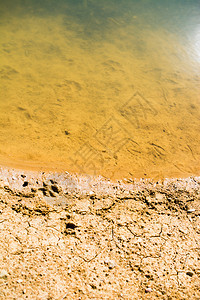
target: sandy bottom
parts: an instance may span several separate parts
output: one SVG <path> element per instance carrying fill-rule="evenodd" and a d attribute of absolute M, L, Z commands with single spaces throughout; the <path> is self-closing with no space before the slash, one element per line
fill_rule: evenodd
<path fill-rule="evenodd" d="M 99 177 L 69 175 L 69 173 L 37 173 L 11 170 L 3 168 L 0 171 L 0 288 L 0 299 L 143 299 L 200 299 L 200 275 L 199 252 L 200 232 L 199 223 L 200 207 L 199 200 L 200 177 L 192 177 L 184 179 L 167 179 L 156 182 L 145 180 L 134 182 L 112 182 Z"/>
<path fill-rule="evenodd" d="M 144 178 L 187 177 L 200 174 L 200 133 L 199 129 L 200 111 L 199 98 L 200 75 L 198 37 L 195 31 L 195 25 L 191 26 L 190 39 L 185 35 L 184 23 L 180 33 L 176 25 L 169 30 L 169 23 L 173 20 L 183 22 L 180 16 L 193 16 L 192 24 L 200 20 L 196 16 L 197 7 L 191 5 L 187 9 L 180 6 L 177 16 L 173 8 L 165 25 L 155 20 L 163 14 L 166 19 L 167 10 L 154 11 L 153 7 L 144 8 L 139 3 L 131 9 L 114 8 L 111 1 L 104 1 L 105 10 L 97 5 L 96 9 L 88 7 L 84 15 L 80 7 L 80 17 L 73 11 L 70 15 L 70 1 L 64 1 L 63 5 L 67 6 L 59 13 L 48 14 L 44 9 L 41 13 L 31 8 L 22 13 L 16 9 L 14 14 L 12 7 L 2 10 L 0 29 L 0 52 L 1 56 L 0 67 L 1 92 L 0 99 L 0 163 L 13 168 L 25 168 L 77 172 L 84 174 L 101 175 L 113 179 L 124 178 Z M 113 15 L 116 9 L 117 16 Z"/>

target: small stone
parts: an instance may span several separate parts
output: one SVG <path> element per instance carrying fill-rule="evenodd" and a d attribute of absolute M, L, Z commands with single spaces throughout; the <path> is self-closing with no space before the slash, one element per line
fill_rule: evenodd
<path fill-rule="evenodd" d="M 90 282 L 90 287 L 91 285 L 92 289 L 96 289 L 97 288 L 95 284 L 91 283 Z"/>
<path fill-rule="evenodd" d="M 156 194 L 156 198 L 158 201 L 162 201 L 164 197 L 163 194 L 157 193 Z"/>
<path fill-rule="evenodd" d="M 24 281 L 22 279 L 18 279 L 17 281 L 18 283 L 22 283 Z"/>
<path fill-rule="evenodd" d="M 146 201 L 149 203 L 151 203 L 153 199 L 151 198 L 153 197 L 147 196 L 146 197 Z"/>
<path fill-rule="evenodd" d="M 187 212 L 190 213 L 195 212 L 195 209 L 188 209 Z"/>
<path fill-rule="evenodd" d="M 120 238 L 122 241 L 126 241 L 127 240 L 125 236 L 123 235 L 122 234 Z"/>
<path fill-rule="evenodd" d="M 152 292 L 152 289 L 149 287 L 145 289 L 145 292 L 148 293 Z"/>
<path fill-rule="evenodd" d="M 115 261 L 114 260 L 110 260 L 108 264 L 109 269 L 113 269 L 116 265 Z"/>
<path fill-rule="evenodd" d="M 191 271 L 187 271 L 189 272 L 186 272 L 186 276 L 187 275 L 191 277 L 195 274 Z"/>
<path fill-rule="evenodd" d="M 109 259 L 110 258 L 106 257 L 104 263 L 107 264 L 109 263 Z"/>
<path fill-rule="evenodd" d="M 79 213 L 84 214 L 85 214 L 90 211 L 90 201 L 88 200 L 81 200 L 83 201 L 78 201 L 76 204 L 76 208 Z"/>
<path fill-rule="evenodd" d="M 116 267 L 116 264 L 114 260 L 111 260 L 108 258 L 105 259 L 105 264 L 107 264 L 109 269 L 114 269 L 112 268 Z"/>
<path fill-rule="evenodd" d="M 8 275 L 7 271 L 3 269 L 4 270 L 0 270 L 0 278 L 2 278 L 6 279 L 8 276 Z"/>

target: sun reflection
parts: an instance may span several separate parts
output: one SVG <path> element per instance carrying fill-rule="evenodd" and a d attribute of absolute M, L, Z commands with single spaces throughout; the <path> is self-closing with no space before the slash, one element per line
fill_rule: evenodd
<path fill-rule="evenodd" d="M 195 29 L 193 34 L 192 35 L 192 50 L 191 52 L 193 60 L 194 60 L 200 63 L 200 23 L 196 29 Z"/>

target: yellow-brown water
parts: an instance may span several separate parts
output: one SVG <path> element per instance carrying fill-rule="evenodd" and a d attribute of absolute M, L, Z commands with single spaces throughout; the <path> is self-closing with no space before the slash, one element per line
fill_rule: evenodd
<path fill-rule="evenodd" d="M 169 4 L 155 4 L 159 1 L 91 1 L 56 1 L 47 1 L 48 5 L 39 6 L 36 1 L 26 1 L 24 6 L 18 5 L 13 6 L 12 2 L 2 3 L 0 12 L 0 164 L 33 169 L 47 169 L 103 175 L 111 178 L 130 177 L 158 177 L 200 175 L 200 169 L 200 59 L 200 43 L 199 6 L 198 1 L 165 1 Z"/>

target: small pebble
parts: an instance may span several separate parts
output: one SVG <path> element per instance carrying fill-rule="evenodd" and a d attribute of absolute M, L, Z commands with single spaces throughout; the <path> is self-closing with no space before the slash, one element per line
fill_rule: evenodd
<path fill-rule="evenodd" d="M 110 260 L 108 264 L 109 269 L 113 269 L 116 265 L 115 261 L 114 260 Z"/>
<path fill-rule="evenodd" d="M 114 269 L 112 268 L 116 267 L 116 264 L 114 260 L 111 260 L 108 258 L 105 259 L 105 264 L 107 264 L 109 269 Z"/>
<path fill-rule="evenodd" d="M 152 292 L 152 289 L 149 287 L 145 289 L 145 292 L 148 293 Z"/>
<path fill-rule="evenodd" d="M 126 241 L 127 240 L 125 236 L 123 235 L 122 234 L 120 238 L 122 241 Z"/>
<path fill-rule="evenodd" d="M 104 264 L 108 264 L 109 263 L 109 259 L 110 258 L 106 257 L 104 262 L 106 263 Z"/>
<path fill-rule="evenodd" d="M 187 212 L 190 213 L 195 212 L 195 209 L 188 209 Z"/>
<path fill-rule="evenodd" d="M 191 277 L 195 274 L 191 271 L 187 271 L 189 272 L 186 272 L 186 276 L 187 275 Z"/>
<path fill-rule="evenodd" d="M 6 279 L 8 275 L 7 271 L 5 270 L 0 270 L 0 278 L 2 278 Z"/>

